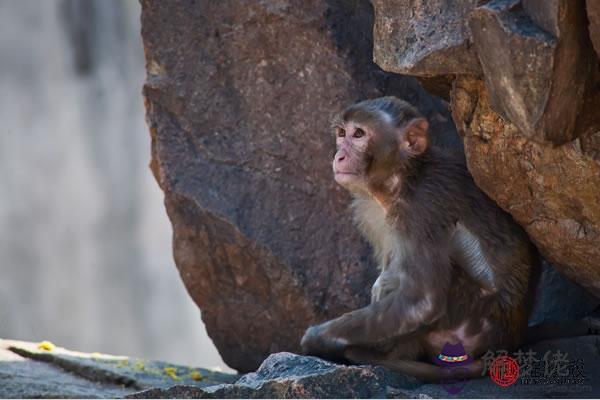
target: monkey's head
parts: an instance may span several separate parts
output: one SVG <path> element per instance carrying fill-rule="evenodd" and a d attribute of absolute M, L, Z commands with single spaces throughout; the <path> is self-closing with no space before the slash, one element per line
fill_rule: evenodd
<path fill-rule="evenodd" d="M 417 110 L 406 101 L 391 96 L 364 101 L 350 106 L 334 119 L 337 151 L 333 160 L 333 167 L 336 183 L 353 192 L 369 192 L 374 188 L 396 186 L 407 167 L 417 157 L 425 152 L 428 147 L 428 122 Z"/>

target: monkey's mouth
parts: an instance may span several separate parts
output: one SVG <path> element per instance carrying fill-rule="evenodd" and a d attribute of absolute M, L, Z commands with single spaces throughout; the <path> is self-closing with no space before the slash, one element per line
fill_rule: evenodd
<path fill-rule="evenodd" d="M 350 185 L 354 185 L 361 181 L 360 174 L 356 172 L 346 171 L 335 171 L 334 180 L 339 184 L 346 187 Z"/>

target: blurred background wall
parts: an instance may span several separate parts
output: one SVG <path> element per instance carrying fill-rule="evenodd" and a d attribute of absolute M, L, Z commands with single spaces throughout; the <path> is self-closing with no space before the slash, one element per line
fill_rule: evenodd
<path fill-rule="evenodd" d="M 136 0 L 0 0 L 0 337 L 35 341 L 44 339 L 72 349 L 116 353 L 209 367 L 225 366 L 203 328 L 198 309 L 187 294 L 173 264 L 171 249 L 171 229 L 162 202 L 162 195 L 148 168 L 150 139 L 145 121 L 141 89 L 145 74 L 139 22 L 140 7 Z"/>

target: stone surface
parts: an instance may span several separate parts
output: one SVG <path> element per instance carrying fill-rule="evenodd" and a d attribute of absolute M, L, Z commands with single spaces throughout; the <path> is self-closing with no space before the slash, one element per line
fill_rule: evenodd
<path fill-rule="evenodd" d="M 543 254 L 562 274 L 600 297 L 600 192 L 597 188 L 600 182 L 600 76 L 598 60 L 592 49 L 586 25 L 586 3 L 581 0 L 495 0 L 487 2 L 461 3 L 460 11 L 436 8 L 438 3 L 380 1 L 374 1 L 376 13 L 375 58 L 385 70 L 400 71 L 394 63 L 396 49 L 403 49 L 402 55 L 411 59 L 417 54 L 435 54 L 437 65 L 455 65 L 455 54 L 440 52 L 436 43 L 416 39 L 410 29 L 464 38 L 471 37 L 482 68 L 483 77 L 461 74 L 448 76 L 448 71 L 427 71 L 425 85 L 444 96 L 451 81 L 454 88 L 450 97 L 454 119 L 464 140 L 469 169 L 480 187 L 523 225 Z M 598 2 L 588 1 L 587 10 L 591 39 L 597 43 Z M 431 6 L 437 11 L 424 15 L 422 11 Z M 440 21 L 454 21 L 439 29 Z M 416 52 L 405 51 L 418 45 Z M 418 68 L 410 73 L 422 75 Z M 469 29 L 462 30 L 467 19 Z M 403 34 L 392 33 L 400 28 Z"/>
<path fill-rule="evenodd" d="M 482 66 L 492 108 L 515 125 L 523 135 L 541 142 L 549 142 L 556 145 L 570 141 L 578 137 L 581 132 L 576 129 L 576 119 L 581 107 L 585 85 L 589 79 L 592 64 L 596 58 L 591 56 L 587 31 L 580 28 L 585 25 L 584 2 L 569 0 L 494 0 L 474 10 L 470 15 L 469 24 L 478 56 Z"/>
<path fill-rule="evenodd" d="M 600 104 L 599 87 L 595 84 L 584 97 L 581 121 L 577 123 L 581 133 L 580 139 L 558 147 L 529 140 L 518 131 L 517 127 L 501 117 L 491 108 L 488 93 L 483 82 L 475 78 L 457 78 L 452 95 L 453 116 L 459 130 L 464 136 L 465 151 L 469 168 L 479 186 L 515 218 L 527 231 L 547 259 L 563 274 L 589 290 L 593 294 L 600 297 L 600 190 L 600 167 L 599 114 Z"/>
<path fill-rule="evenodd" d="M 314 357 L 300 356 L 288 353 L 277 353 L 267 358 L 257 372 L 245 375 L 234 384 L 226 384 L 205 388 L 198 388 L 186 386 L 176 386 L 166 389 L 153 389 L 130 395 L 129 398 L 342 398 L 445 398 L 450 396 L 444 385 L 434 384 L 422 384 L 415 380 L 380 367 L 362 366 L 348 366 L 333 364 Z M 573 384 L 527 384 L 522 377 L 514 385 L 504 388 L 494 383 L 488 375 L 481 378 L 468 381 L 461 392 L 451 397 L 466 398 L 564 398 L 597 397 L 600 393 L 600 383 L 597 372 L 600 367 L 600 339 L 596 336 L 585 337 L 543 342 L 522 350 L 531 352 L 533 357 L 541 360 L 548 351 L 550 359 L 558 354 L 564 357 L 565 363 L 553 365 L 567 365 L 566 362 L 581 360 L 581 381 Z M 531 363 L 521 362 L 523 370 Z M 577 373 L 574 370 L 568 374 L 573 377 Z"/>
<path fill-rule="evenodd" d="M 99 384 L 66 372 L 59 368 L 43 362 L 30 360 L 2 348 L 0 352 L 0 398 L 116 398 L 132 392 L 132 389 L 127 390 L 115 384 Z"/>
<path fill-rule="evenodd" d="M 217 384 L 235 382 L 240 376 L 227 374 L 201 368 L 194 368 L 157 361 L 151 361 L 133 358 L 95 353 L 84 353 L 71 351 L 58 347 L 49 347 L 50 350 L 41 349 L 37 343 L 0 339 L 0 398 L 116 398 L 148 388 L 164 388 L 179 384 L 198 387 L 213 386 Z"/>
<path fill-rule="evenodd" d="M 569 321 L 581 319 L 589 315 L 599 308 L 600 304 L 600 298 L 592 295 L 580 286 L 562 276 L 553 266 L 544 261 L 540 282 L 537 290 L 535 304 L 528 325 L 532 325 L 544 322 L 554 322 Z"/>
<path fill-rule="evenodd" d="M 374 49 L 373 53 L 375 62 L 385 70 L 404 74 L 420 76 L 431 76 L 455 74 L 480 74 L 480 66 L 470 40 L 467 24 L 467 17 L 480 1 L 476 0 L 455 0 L 450 8 L 446 0 L 416 1 L 373 0 L 375 13 L 374 34 Z"/>
<path fill-rule="evenodd" d="M 219 373 L 203 369 L 94 353 L 81 353 L 58 348 L 41 350 L 36 343 L 0 340 L 0 397 L 5 398 L 204 398 L 428 398 L 449 397 L 445 385 L 423 384 L 412 378 L 392 372 L 382 367 L 364 366 L 350 366 L 330 363 L 316 358 L 287 353 L 279 353 L 269 356 L 257 371 L 243 376 Z M 596 397 L 600 396 L 600 382 L 597 372 L 600 367 L 600 336 L 587 336 L 539 343 L 521 350 L 532 351 L 534 357 L 541 360 L 548 351 L 550 359 L 561 353 L 566 362 L 579 360 L 581 382 L 574 384 L 526 384 L 522 378 L 509 388 L 500 388 L 486 375 L 480 379 L 470 380 L 456 398 L 537 398 Z M 203 374 L 200 380 L 190 379 L 191 371 Z M 520 362 L 523 371 L 527 363 Z M 576 372 L 569 370 L 570 377 Z"/>
<path fill-rule="evenodd" d="M 418 381 L 401 376 L 392 374 L 382 368 L 337 365 L 314 357 L 301 356 L 290 353 L 277 353 L 268 357 L 256 372 L 245 375 L 233 385 L 221 385 L 199 390 L 195 388 L 179 388 L 175 387 L 165 390 L 151 390 L 142 392 L 129 397 L 150 398 L 171 397 L 232 398 L 328 398 L 334 397 L 341 398 L 383 398 L 388 397 L 388 392 L 391 386 L 400 386 L 400 382 L 404 382 L 404 386 L 418 386 Z"/>
<path fill-rule="evenodd" d="M 311 0 L 299 3 L 285 0 L 244 2 L 244 7 L 233 1 L 173 1 L 166 7 L 157 1 L 142 0 L 142 29 L 148 73 L 144 91 L 149 125 L 153 142 L 151 167 L 165 195 L 165 204 L 174 229 L 174 256 L 186 288 L 200 308 L 208 332 L 228 365 L 241 371 L 255 370 L 272 351 L 299 351 L 299 339 L 308 324 L 321 321 L 366 304 L 375 272 L 368 249 L 351 223 L 347 209 L 349 196 L 333 182 L 330 162 L 335 143 L 328 127 L 332 115 L 356 100 L 388 94 L 402 96 L 417 105 L 431 120 L 435 143 L 459 149 L 463 146 L 454 130 L 446 105 L 426 94 L 414 79 L 385 73 L 371 62 L 373 10 L 368 0 L 340 1 Z"/>
<path fill-rule="evenodd" d="M 589 31 L 590 37 L 597 55 L 600 57 L 600 3 L 596 0 L 587 0 L 586 3 L 587 15 L 589 23 Z"/>
<path fill-rule="evenodd" d="M 438 384 L 423 384 L 410 377 L 394 373 L 382 367 L 340 365 L 309 357 L 288 353 L 279 353 L 269 356 L 257 371 L 243 376 L 219 373 L 203 369 L 94 353 L 80 353 L 56 347 L 50 350 L 41 350 L 38 343 L 0 340 L 0 397 L 5 398 L 209 398 L 428 398 L 449 397 L 446 388 Z M 575 384 L 527 384 L 521 379 L 510 388 L 502 388 L 493 383 L 487 375 L 479 379 L 468 381 L 456 398 L 531 398 L 598 397 L 600 393 L 600 383 L 597 372 L 600 367 L 600 336 L 582 337 L 543 342 L 521 350 L 532 351 L 535 359 L 542 359 L 548 351 L 550 359 L 561 352 L 566 361 L 580 361 L 582 381 Z M 202 374 L 200 380 L 190 379 L 191 370 Z"/>

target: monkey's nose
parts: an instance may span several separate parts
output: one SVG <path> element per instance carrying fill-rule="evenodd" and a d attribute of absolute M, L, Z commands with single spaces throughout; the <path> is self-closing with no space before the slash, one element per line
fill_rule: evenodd
<path fill-rule="evenodd" d="M 340 155 L 339 157 L 338 155 L 337 162 L 341 162 L 342 161 L 346 158 L 345 155 Z"/>

